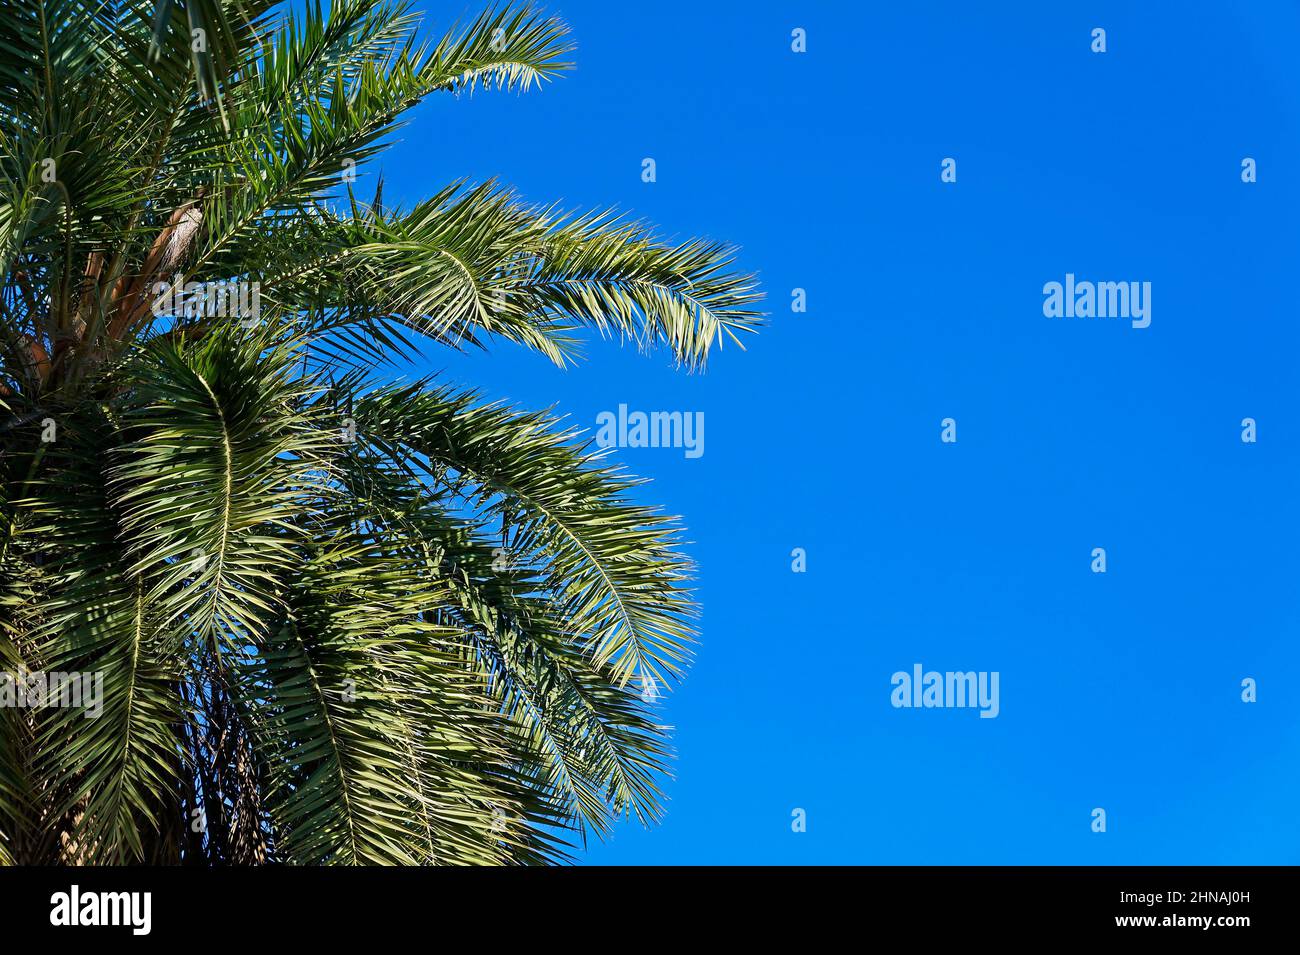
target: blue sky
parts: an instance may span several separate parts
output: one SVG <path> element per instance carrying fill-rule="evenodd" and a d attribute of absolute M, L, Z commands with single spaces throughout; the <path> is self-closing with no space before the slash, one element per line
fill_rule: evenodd
<path fill-rule="evenodd" d="M 583 208 L 616 205 L 658 223 L 666 235 L 732 240 L 767 290 L 771 324 L 742 352 L 728 347 L 701 376 L 675 371 L 669 358 L 592 340 L 583 365 L 566 371 L 503 343 L 480 355 L 430 354 L 427 367 L 524 407 L 551 406 L 592 430 L 601 410 L 704 411 L 706 453 L 688 460 L 680 449 L 623 449 L 617 458 L 652 481 L 642 497 L 685 519 L 699 571 L 703 637 L 691 675 L 663 707 L 679 752 L 666 820 L 648 832 L 631 823 L 581 856 L 591 863 L 1232 864 L 1300 862 L 1300 627 L 1296 287 L 1298 192 L 1291 165 L 1300 153 L 1300 12 L 1293 3 L 824 3 L 555 0 L 578 41 L 577 70 L 539 93 L 434 99 L 419 108 L 393 148 L 363 173 L 359 192 L 382 169 L 386 198 L 412 203 L 455 177 L 502 178 L 528 199 Z M 891 707 L 891 675 L 913 667 L 1000 673 L 1000 713 Z M 1078 279 L 1151 282 L 1151 324 L 1043 317 L 1043 283 Z M 478 8 L 422 2 L 434 27 Z M 939 181 L 944 157 L 957 159 L 957 183 Z M 1242 418 L 1258 421 L 1258 442 L 1241 442 Z M 957 420 L 957 443 L 939 441 L 944 417 Z M 1093 547 L 1107 549 L 1107 573 L 1091 572 Z M 1241 182 L 1242 158 L 1257 160 L 1258 182 Z M 807 289 L 807 313 L 791 313 L 793 288 Z M 1244 678 L 1258 680 L 1258 703 L 1241 702 Z M 792 29 L 807 30 L 807 53 L 791 52 Z M 1107 832 L 1091 832 L 1093 808 L 1107 810 Z M 1106 53 L 1090 51 L 1093 28 L 1106 29 Z M 643 158 L 656 159 L 657 182 L 641 182 Z M 793 548 L 806 549 L 807 572 L 791 572 Z M 792 832 L 794 809 L 807 811 L 807 832 Z"/>

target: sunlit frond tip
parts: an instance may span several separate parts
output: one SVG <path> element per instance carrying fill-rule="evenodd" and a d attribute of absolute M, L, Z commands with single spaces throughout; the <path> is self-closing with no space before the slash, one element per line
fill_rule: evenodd
<path fill-rule="evenodd" d="M 468 26 L 454 26 L 421 60 L 420 73 L 436 88 L 458 91 L 479 86 L 525 91 L 572 67 L 567 57 L 575 50 L 568 27 L 562 20 L 542 13 L 531 5 L 520 7 L 508 5 L 483 12 Z"/>
<path fill-rule="evenodd" d="M 643 352 L 657 345 L 668 346 L 679 363 L 694 370 L 705 366 L 712 350 L 728 339 L 743 349 L 742 333 L 753 333 L 764 323 L 764 313 L 755 307 L 763 298 L 754 274 L 733 270 L 738 250 L 724 243 L 705 239 L 691 239 L 675 244 L 660 241 L 645 223 L 623 219 L 609 210 L 570 219 L 541 216 L 545 234 L 535 258 L 535 267 L 520 289 L 551 318 L 574 317 L 588 321 L 603 333 L 634 341 Z"/>

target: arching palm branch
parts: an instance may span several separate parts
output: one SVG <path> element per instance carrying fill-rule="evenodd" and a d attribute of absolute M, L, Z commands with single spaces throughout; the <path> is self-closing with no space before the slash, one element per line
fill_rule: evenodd
<path fill-rule="evenodd" d="M 637 482 L 605 464 L 547 414 L 514 411 L 437 380 L 389 387 L 378 380 L 385 361 L 426 348 L 476 346 L 497 335 L 564 364 L 584 330 L 666 348 L 689 368 L 759 322 L 752 279 L 731 270 L 729 249 L 699 240 L 667 246 L 637 221 L 528 206 L 497 184 L 452 185 L 410 209 L 352 195 L 350 173 L 377 153 L 406 110 L 429 94 L 483 85 L 524 91 L 559 73 L 570 50 L 564 25 L 531 8 L 496 8 L 426 44 L 405 7 L 380 0 L 339 0 L 289 13 L 264 0 L 0 0 L 0 670 L 94 674 L 103 681 L 99 708 L 0 706 L 0 863 L 531 863 L 563 859 L 573 839 L 624 816 L 657 819 L 669 743 L 641 689 L 679 679 L 693 634 L 688 562 L 678 549 L 676 523 L 632 501 Z"/>

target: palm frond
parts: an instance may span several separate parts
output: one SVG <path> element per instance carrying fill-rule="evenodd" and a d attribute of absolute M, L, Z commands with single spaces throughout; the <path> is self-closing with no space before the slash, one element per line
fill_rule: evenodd
<path fill-rule="evenodd" d="M 513 547 L 518 559 L 538 566 L 557 611 L 570 628 L 585 635 L 594 665 L 610 665 L 622 685 L 636 678 L 660 684 L 679 677 L 689 654 L 694 609 L 688 594 L 691 564 L 677 552 L 677 522 L 629 500 L 629 492 L 642 483 L 600 463 L 598 455 L 573 446 L 574 433 L 558 430 L 556 421 L 543 413 L 518 413 L 476 402 L 476 395 L 457 393 L 448 388 L 428 389 L 418 385 L 379 389 L 358 399 L 353 410 L 360 438 L 436 482 L 456 482 L 469 504 L 504 518 L 514 529 Z"/>

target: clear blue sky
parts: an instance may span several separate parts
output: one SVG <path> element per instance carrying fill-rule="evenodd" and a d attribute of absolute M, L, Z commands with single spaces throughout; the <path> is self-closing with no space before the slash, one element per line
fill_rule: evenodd
<path fill-rule="evenodd" d="M 650 832 L 630 823 L 582 856 L 593 863 L 1300 863 L 1300 598 L 1297 304 L 1300 13 L 1294 3 L 843 3 L 554 0 L 578 39 L 577 70 L 540 93 L 431 100 L 366 176 L 384 171 L 387 197 L 411 203 L 456 177 L 500 177 L 533 201 L 628 208 L 678 237 L 701 234 L 742 244 L 744 265 L 761 273 L 772 322 L 744 353 L 727 349 L 703 376 L 677 373 L 668 360 L 593 340 L 582 367 L 566 371 L 500 343 L 487 355 L 432 354 L 428 367 L 528 408 L 552 405 L 593 430 L 598 412 L 618 408 L 705 412 L 706 453 L 693 461 L 674 449 L 619 450 L 618 458 L 653 481 L 643 496 L 686 520 L 699 566 L 704 639 L 689 678 L 664 707 L 680 752 L 666 822 Z M 1082 279 L 1152 282 L 1152 325 L 1044 318 L 1042 286 L 1070 272 Z M 1000 716 L 984 720 L 972 710 L 892 708 L 890 676 L 919 662 L 928 669 L 1000 672 Z M 426 0 L 436 25 L 477 7 Z M 958 443 L 940 443 L 942 418 L 957 419 Z M 1258 443 L 1241 442 L 1241 418 L 1258 420 Z M 791 313 L 792 288 L 807 289 L 808 313 Z M 940 183 L 943 158 L 958 160 L 958 182 Z M 1090 52 L 1092 28 L 1107 29 L 1107 53 Z M 1241 182 L 1242 158 L 1257 159 L 1258 183 Z M 1107 549 L 1107 573 L 1091 573 L 1092 548 Z M 1257 679 L 1259 702 L 1242 703 L 1240 682 Z M 1092 808 L 1107 809 L 1107 833 L 1090 831 Z M 807 549 L 807 573 L 791 572 L 792 548 Z M 807 30 L 807 54 L 790 51 L 793 28 Z M 656 159 L 658 182 L 641 182 L 642 158 Z M 807 833 L 791 832 L 793 809 L 807 810 Z"/>

